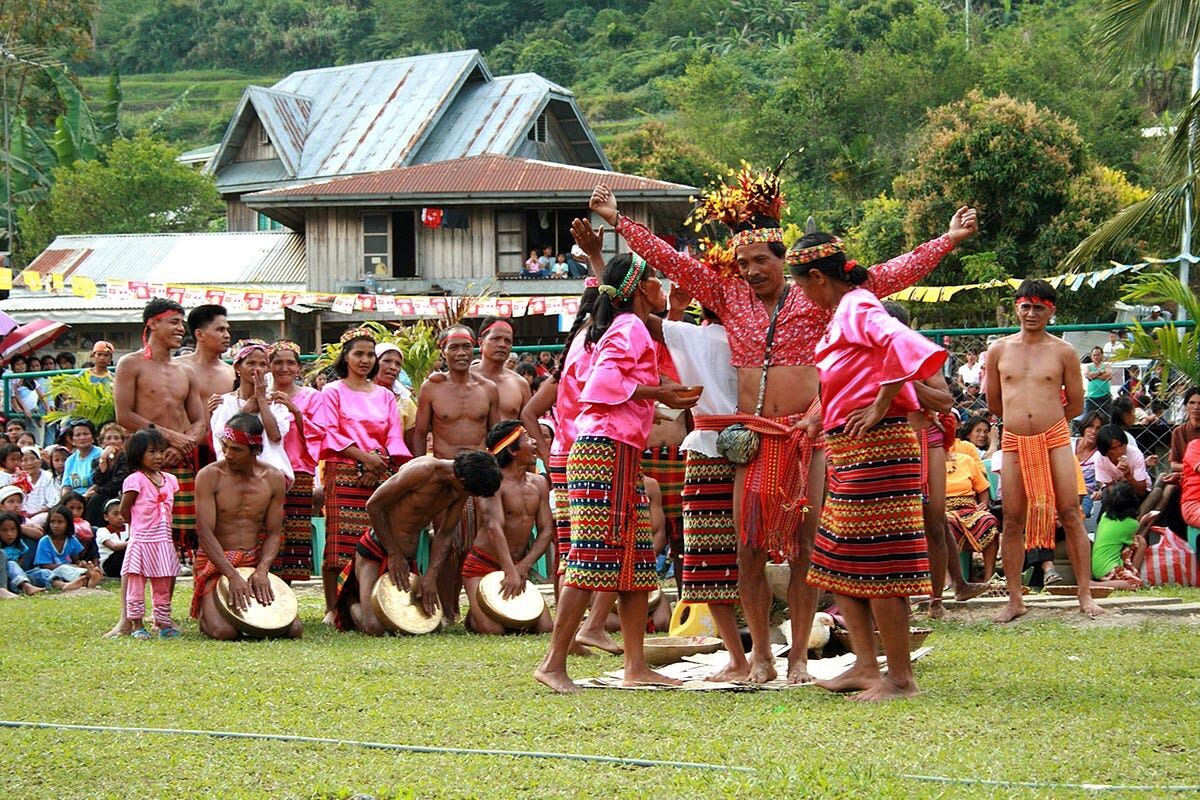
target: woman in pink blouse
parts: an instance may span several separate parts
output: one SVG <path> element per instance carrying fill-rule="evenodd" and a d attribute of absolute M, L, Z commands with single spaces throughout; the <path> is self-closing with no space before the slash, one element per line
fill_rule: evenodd
<path fill-rule="evenodd" d="M 579 691 L 566 672 L 566 658 L 593 591 L 619 593 L 619 609 L 624 649 L 624 683 L 678 684 L 650 670 L 643 657 L 648 593 L 657 586 L 648 503 L 639 463 L 653 423 L 655 401 L 673 408 L 688 408 L 697 402 L 677 385 L 660 385 L 656 349 L 644 322 L 651 313 L 666 308 L 662 287 L 642 259 L 620 254 L 608 263 L 584 346 L 591 349 L 591 362 L 579 377 L 579 411 L 566 468 L 572 541 L 567 556 L 550 651 L 534 676 L 560 694 Z"/>
<path fill-rule="evenodd" d="M 322 395 L 314 389 L 297 383 L 300 373 L 299 346 L 292 341 L 280 340 L 270 346 L 268 354 L 273 390 L 271 400 L 287 409 L 293 420 L 283 438 L 283 449 L 295 475 L 284 501 L 283 539 L 280 551 L 272 566 L 272 571 L 288 582 L 308 579 L 313 566 L 312 539 L 312 524 L 314 477 L 324 437 L 323 430 L 313 417 Z"/>
<path fill-rule="evenodd" d="M 909 656 L 908 596 L 929 594 L 931 587 L 922 509 L 921 451 L 906 415 L 919 409 L 916 392 L 910 382 L 927 378 L 939 369 L 947 353 L 888 314 L 874 294 L 860 286 L 868 280 L 868 271 L 845 257 L 840 239 L 816 232 L 800 239 L 788 253 L 788 262 L 799 286 L 814 304 L 835 313 L 814 354 L 821 378 L 822 421 L 829 467 L 828 490 L 807 576 L 808 584 L 834 592 L 851 637 L 857 663 L 846 675 L 817 684 L 839 692 L 863 690 L 857 699 L 882 700 L 918 694 Z M 876 662 L 872 616 L 876 622 L 889 664 L 888 676 L 882 676 Z"/>
<path fill-rule="evenodd" d="M 352 561 L 357 541 L 370 526 L 365 504 L 373 492 L 410 453 L 404 441 L 404 427 L 394 393 L 372 382 L 378 368 L 374 334 L 367 328 L 353 328 L 342 335 L 340 351 L 332 367 L 341 380 L 327 383 L 313 418 L 325 433 L 319 457 L 326 462 L 323 480 L 325 495 L 326 540 L 322 573 L 329 622 L 336 597 L 337 575 Z"/>

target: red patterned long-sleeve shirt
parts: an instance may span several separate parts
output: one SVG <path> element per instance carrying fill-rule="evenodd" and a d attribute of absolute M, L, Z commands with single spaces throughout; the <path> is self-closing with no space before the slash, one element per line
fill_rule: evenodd
<path fill-rule="evenodd" d="M 733 367 L 760 367 L 764 359 L 770 312 L 748 284 L 739 277 L 718 275 L 690 256 L 677 251 L 642 225 L 622 215 L 616 227 L 631 249 L 690 293 L 702 304 L 717 313 L 727 328 Z M 801 291 L 791 291 L 778 317 L 771 364 L 778 366 L 815 366 L 815 347 L 832 319 L 834 310 L 820 308 Z M 922 244 L 912 251 L 870 269 L 870 277 L 864 287 L 882 298 L 907 288 L 928 275 L 955 246 L 945 235 Z"/>

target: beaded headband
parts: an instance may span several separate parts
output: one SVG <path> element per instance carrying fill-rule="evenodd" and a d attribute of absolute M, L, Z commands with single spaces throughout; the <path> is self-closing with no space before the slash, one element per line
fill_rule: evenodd
<path fill-rule="evenodd" d="M 376 341 L 375 334 L 369 328 L 363 327 L 354 327 L 341 335 L 339 342 L 343 345 L 352 340 L 365 338 L 370 340 L 374 343 Z"/>
<path fill-rule="evenodd" d="M 262 435 L 252 435 L 244 431 L 226 425 L 222 432 L 222 439 L 235 443 L 244 445 L 250 447 L 260 446 L 264 443 Z"/>
<path fill-rule="evenodd" d="M 498 455 L 519 440 L 524 430 L 523 426 L 517 425 L 512 431 L 493 446 L 490 452 L 494 455 Z"/>
<path fill-rule="evenodd" d="M 601 285 L 599 281 L 595 276 L 590 276 L 585 279 L 585 288 L 597 288 Z"/>
<path fill-rule="evenodd" d="M 625 302 L 632 296 L 644 273 L 648 266 L 646 260 L 635 254 L 631 254 L 631 265 L 618 287 L 603 284 L 598 287 L 599 292 L 608 296 L 616 302 Z"/>
<path fill-rule="evenodd" d="M 832 241 L 804 248 L 790 250 L 787 254 L 787 264 L 792 265 L 800 265 L 808 263 L 839 253 L 844 253 L 844 245 L 841 239 L 834 237 Z"/>
<path fill-rule="evenodd" d="M 284 351 L 289 351 L 293 353 L 298 357 L 301 353 L 301 349 L 299 345 L 292 341 L 288 340 L 279 340 L 270 345 L 268 351 L 268 355 L 271 360 L 277 353 Z"/>
<path fill-rule="evenodd" d="M 759 243 L 783 242 L 783 230 L 779 228 L 756 228 L 737 232 L 730 238 L 728 245 L 733 250 L 739 247 Z"/>

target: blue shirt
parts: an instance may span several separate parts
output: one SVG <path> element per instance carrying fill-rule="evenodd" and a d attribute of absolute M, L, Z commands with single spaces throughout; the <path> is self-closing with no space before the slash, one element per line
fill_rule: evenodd
<path fill-rule="evenodd" d="M 93 473 L 96 464 L 102 451 L 99 447 L 93 446 L 86 457 L 78 451 L 72 452 L 67 458 L 64 466 L 63 485 L 76 489 L 85 489 L 91 486 Z"/>
<path fill-rule="evenodd" d="M 5 546 L 2 549 L 4 553 L 10 560 L 17 561 L 28 551 L 28 546 L 19 536 L 17 540 L 14 544 Z"/>
<path fill-rule="evenodd" d="M 83 546 L 74 535 L 68 536 L 62 552 L 56 550 L 49 535 L 45 535 L 39 540 L 33 563 L 40 565 L 57 565 L 73 563 L 77 557 L 83 553 Z"/>

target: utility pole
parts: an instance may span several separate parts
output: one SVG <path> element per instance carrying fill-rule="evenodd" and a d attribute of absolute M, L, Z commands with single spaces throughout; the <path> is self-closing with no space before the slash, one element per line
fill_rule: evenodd
<path fill-rule="evenodd" d="M 970 0 L 964 0 L 964 18 L 965 40 L 965 49 L 970 50 Z"/>
<path fill-rule="evenodd" d="M 1188 149 L 1185 167 L 1188 179 L 1184 196 L 1184 210 L 1181 234 L 1179 272 L 1179 280 L 1184 287 L 1189 286 L 1191 263 L 1194 257 L 1192 253 L 1192 237 L 1194 226 L 1194 205 L 1193 186 L 1195 182 L 1195 151 L 1197 135 L 1197 124 L 1193 120 L 1188 135 Z M 1191 92 L 1190 97 L 1194 99 L 1200 92 L 1200 50 L 1194 54 L 1192 69 Z M 1179 318 L 1185 318 L 1186 314 L 1181 307 Z"/>

